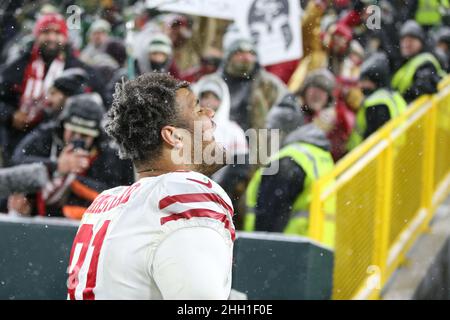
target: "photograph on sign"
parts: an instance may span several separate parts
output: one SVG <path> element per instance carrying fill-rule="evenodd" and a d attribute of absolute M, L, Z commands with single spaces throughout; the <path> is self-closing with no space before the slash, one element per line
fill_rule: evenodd
<path fill-rule="evenodd" d="M 300 29 L 300 9 L 299 2 L 295 0 L 243 0 L 236 3 L 235 22 L 240 33 L 250 37 L 256 44 L 261 64 L 266 65 L 274 64 L 300 58 L 302 55 L 302 47 Z"/>

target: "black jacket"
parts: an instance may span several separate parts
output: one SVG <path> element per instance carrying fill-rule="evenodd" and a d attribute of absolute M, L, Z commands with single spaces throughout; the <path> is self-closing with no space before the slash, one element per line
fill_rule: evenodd
<path fill-rule="evenodd" d="M 431 62 L 427 62 L 417 69 L 417 71 L 415 72 L 412 85 L 406 91 L 403 95 L 404 99 L 409 103 L 422 95 L 427 94 L 433 94 L 437 92 L 437 86 L 441 78 L 441 77 L 435 67 Z"/>
<path fill-rule="evenodd" d="M 17 111 L 21 95 L 20 89 L 24 78 L 25 69 L 31 58 L 33 42 L 23 52 L 23 54 L 16 59 L 5 65 L 0 66 L 0 145 L 2 146 L 5 160 L 8 163 L 14 149 L 20 141 L 30 130 L 20 131 L 12 127 L 12 120 L 13 114 Z M 70 47 L 67 47 L 66 54 L 65 69 L 74 68 L 81 68 L 87 71 L 89 77 L 88 82 L 90 89 L 96 92 L 101 92 L 101 84 L 97 82 L 97 77 L 95 71 L 75 57 Z"/>
<path fill-rule="evenodd" d="M 91 166 L 84 175 L 77 175 L 76 180 L 85 186 L 100 193 L 104 190 L 121 185 L 131 185 L 134 181 L 134 175 L 132 163 L 130 161 L 120 160 L 117 155 L 115 150 L 105 141 L 100 140 L 96 144 L 99 152 Z M 57 162 L 51 159 L 52 147 L 58 156 L 63 148 L 63 144 L 60 133 L 61 128 L 55 121 L 49 123 L 41 124 L 24 138 L 17 147 L 12 158 L 14 164 L 20 164 L 41 162 L 45 164 L 49 170 L 50 178 L 56 172 L 57 166 Z M 90 201 L 78 196 L 71 191 L 65 204 L 85 207 L 89 206 Z M 46 207 L 47 214 L 53 216 L 61 215 L 61 207 Z"/>

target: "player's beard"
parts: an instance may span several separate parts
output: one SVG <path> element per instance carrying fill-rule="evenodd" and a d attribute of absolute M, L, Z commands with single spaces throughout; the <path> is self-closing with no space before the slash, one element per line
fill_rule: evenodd
<path fill-rule="evenodd" d="M 181 165 L 186 169 L 201 173 L 208 176 L 214 173 L 221 168 L 226 165 L 228 157 L 226 150 L 222 145 L 216 142 L 213 134 L 215 125 L 211 128 L 203 131 L 203 126 L 196 131 L 194 125 L 190 126 L 184 126 L 180 125 L 181 130 L 177 130 L 177 135 L 180 140 L 182 147 L 176 147 L 172 149 L 171 159 L 174 164 Z"/>
<path fill-rule="evenodd" d="M 210 141 L 206 141 L 202 140 L 202 155 L 206 155 L 211 157 L 211 159 L 216 159 L 219 161 L 208 161 L 202 157 L 202 164 L 194 164 L 194 168 L 193 171 L 199 172 L 207 176 L 210 176 L 220 169 L 226 165 L 227 156 L 226 149 L 220 144 L 215 141 L 216 140 Z"/>

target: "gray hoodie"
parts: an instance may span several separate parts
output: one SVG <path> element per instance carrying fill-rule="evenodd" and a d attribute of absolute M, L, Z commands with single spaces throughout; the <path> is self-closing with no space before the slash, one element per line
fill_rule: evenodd
<path fill-rule="evenodd" d="M 302 126 L 292 132 L 288 134 L 283 144 L 284 146 L 292 143 L 299 142 L 303 142 L 311 144 L 321 148 L 325 150 L 330 151 L 331 145 L 326 135 L 327 134 L 314 123 L 309 123 Z"/>

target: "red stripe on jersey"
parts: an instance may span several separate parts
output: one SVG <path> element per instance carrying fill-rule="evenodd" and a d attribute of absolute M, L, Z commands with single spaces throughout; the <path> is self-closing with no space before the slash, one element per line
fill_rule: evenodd
<path fill-rule="evenodd" d="M 235 230 L 231 225 L 228 219 L 227 215 L 212 210 L 206 209 L 192 209 L 179 213 L 169 215 L 171 216 L 160 218 L 161 225 L 171 221 L 175 221 L 181 219 L 189 219 L 197 217 L 210 218 L 215 219 L 223 223 L 226 229 L 230 232 L 232 240 L 235 241 Z"/>
<path fill-rule="evenodd" d="M 159 209 L 163 209 L 174 203 L 206 202 L 213 202 L 217 203 L 221 205 L 228 210 L 231 216 L 235 215 L 232 207 L 227 203 L 218 195 L 214 193 L 193 193 L 191 194 L 181 194 L 172 196 L 168 196 L 159 201 Z"/>

